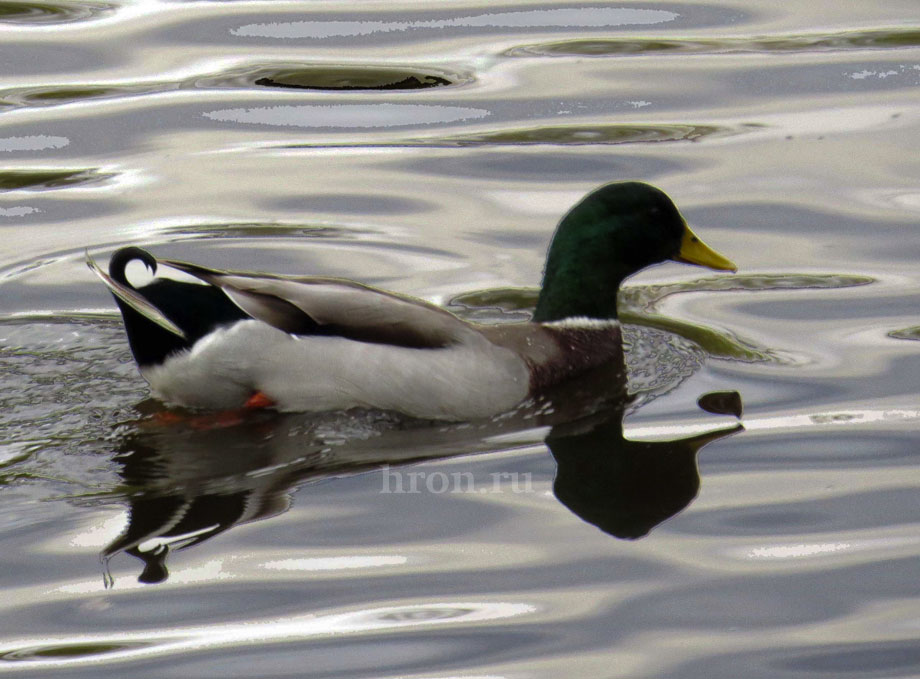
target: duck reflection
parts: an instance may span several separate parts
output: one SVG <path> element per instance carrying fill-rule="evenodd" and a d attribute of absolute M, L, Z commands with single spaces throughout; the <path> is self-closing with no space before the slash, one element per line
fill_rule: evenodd
<path fill-rule="evenodd" d="M 111 557 L 122 552 L 140 559 L 145 565 L 138 581 L 145 583 L 158 583 L 167 579 L 166 558 L 171 550 L 191 547 L 215 536 L 236 525 L 273 516 L 286 510 L 289 505 L 288 490 L 297 482 L 280 471 L 259 475 L 257 471 L 280 462 L 270 449 L 263 445 L 264 423 L 250 422 L 245 426 L 195 428 L 196 424 L 179 426 L 153 420 L 124 438 L 115 459 L 124 484 L 121 490 L 128 498 L 129 523 L 124 532 L 103 551 L 101 556 L 106 565 Z M 106 568 L 106 585 L 113 584 Z"/>
<path fill-rule="evenodd" d="M 285 511 L 290 506 L 290 493 L 298 486 L 315 479 L 482 451 L 487 437 L 548 424 L 553 426 L 545 440 L 558 466 L 553 488 L 556 498 L 581 519 L 618 538 L 635 539 L 645 535 L 658 524 L 685 508 L 695 498 L 701 484 L 695 458 L 703 445 L 741 430 L 740 424 L 705 434 L 663 442 L 630 441 L 623 436 L 623 399 L 586 416 L 553 423 L 551 414 L 495 424 L 472 435 L 469 427 L 451 427 L 401 419 L 381 413 L 362 412 L 325 416 L 291 415 L 263 412 L 214 419 L 191 416 L 179 420 L 170 413 L 157 412 L 132 425 L 122 440 L 115 457 L 123 483 L 118 493 L 127 499 L 129 520 L 124 532 L 102 551 L 107 587 L 112 585 L 107 562 L 122 552 L 142 561 L 141 583 L 159 583 L 168 579 L 167 558 L 171 552 L 195 546 L 237 525 L 268 518 Z M 700 405 L 708 411 L 740 416 L 740 400 L 733 392 L 707 397 Z M 330 445 L 333 436 L 348 440 Z"/>
<path fill-rule="evenodd" d="M 742 430 L 741 424 L 692 437 L 659 442 L 633 441 L 624 438 L 622 426 L 623 410 L 617 409 L 587 421 L 555 426 L 545 441 L 558 465 L 553 490 L 555 497 L 581 519 L 596 526 L 606 533 L 618 538 L 635 539 L 647 535 L 654 527 L 687 507 L 699 492 L 700 480 L 696 455 L 706 444 Z"/>

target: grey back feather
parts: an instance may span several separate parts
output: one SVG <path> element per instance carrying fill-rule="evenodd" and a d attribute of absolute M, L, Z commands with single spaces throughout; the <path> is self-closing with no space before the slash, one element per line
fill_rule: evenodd
<path fill-rule="evenodd" d="M 220 288 L 246 313 L 255 318 L 287 332 L 303 335 L 317 334 L 341 336 L 360 341 L 427 349 L 444 347 L 461 342 L 476 329 L 445 310 L 421 300 L 384 291 L 343 279 L 316 277 L 288 277 L 265 274 L 223 272 L 181 262 L 163 259 L 162 263 L 190 274 Z"/>

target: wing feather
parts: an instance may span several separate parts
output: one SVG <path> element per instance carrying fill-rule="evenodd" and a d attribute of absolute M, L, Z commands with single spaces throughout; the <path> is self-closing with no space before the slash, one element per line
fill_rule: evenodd
<path fill-rule="evenodd" d="M 255 318 L 287 332 L 302 335 L 336 335 L 360 341 L 416 348 L 439 348 L 460 342 L 474 329 L 449 312 L 425 301 L 388 292 L 343 279 L 318 277 L 290 277 L 251 273 L 224 272 L 174 260 L 160 260 L 163 264 L 192 275 L 223 290 L 243 311 Z"/>

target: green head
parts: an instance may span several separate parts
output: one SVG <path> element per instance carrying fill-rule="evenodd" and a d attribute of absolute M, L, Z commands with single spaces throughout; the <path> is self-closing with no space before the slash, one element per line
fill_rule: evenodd
<path fill-rule="evenodd" d="M 735 265 L 705 245 L 692 232 L 669 197 L 659 189 L 641 182 L 619 182 L 605 185 L 588 194 L 565 215 L 556 230 L 547 257 L 542 286 L 533 321 L 546 322 L 581 316 L 597 319 L 613 319 L 617 317 L 616 297 L 619 286 L 626 277 L 646 267 L 669 259 L 706 266 L 718 270 L 736 270 Z"/>

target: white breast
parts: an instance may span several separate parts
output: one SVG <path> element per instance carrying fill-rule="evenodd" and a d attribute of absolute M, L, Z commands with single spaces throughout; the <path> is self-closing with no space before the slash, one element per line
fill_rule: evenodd
<path fill-rule="evenodd" d="M 155 392 L 164 400 L 186 406 L 212 408 L 239 408 L 254 391 L 262 391 L 286 411 L 326 411 L 362 407 L 396 410 L 416 417 L 461 420 L 485 417 L 507 411 L 527 397 L 530 374 L 524 361 L 510 350 L 494 346 L 473 330 L 462 343 L 442 349 L 416 349 L 348 340 L 338 337 L 294 336 L 257 321 L 242 321 L 209 335 L 188 351 L 169 358 L 164 364 L 141 371 Z"/>

